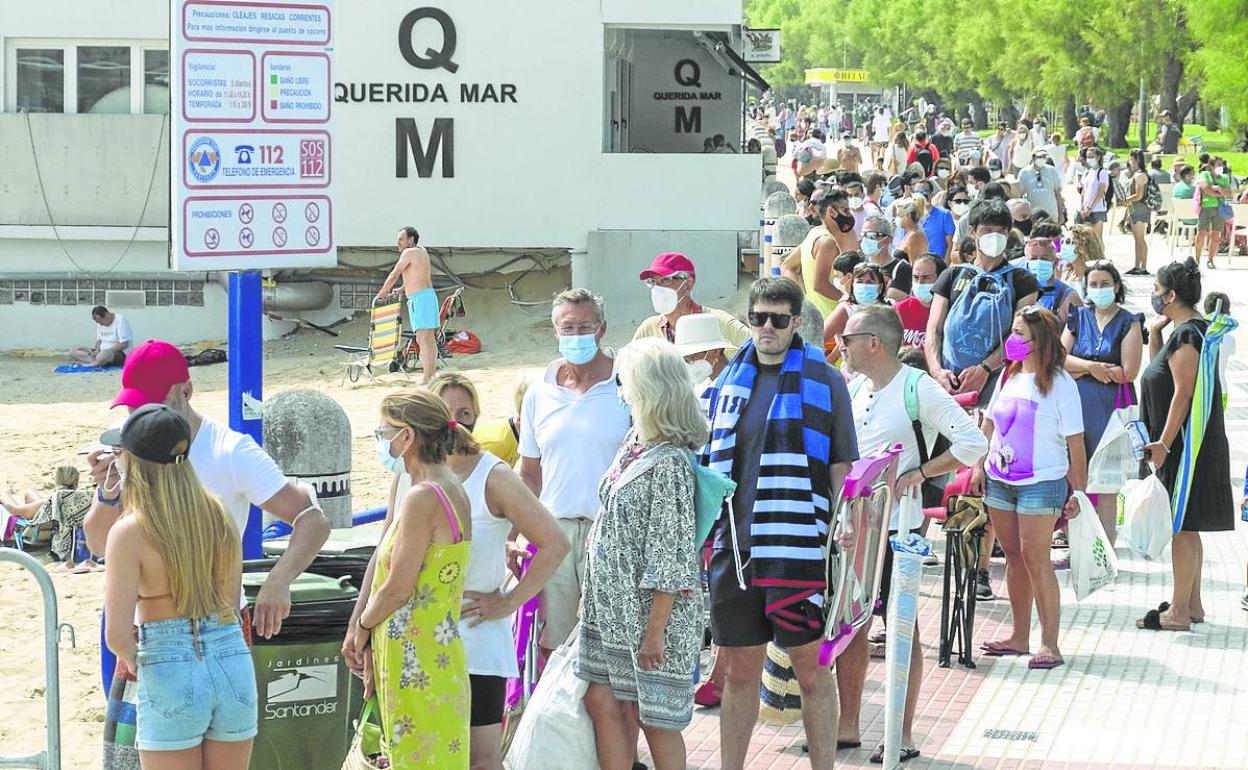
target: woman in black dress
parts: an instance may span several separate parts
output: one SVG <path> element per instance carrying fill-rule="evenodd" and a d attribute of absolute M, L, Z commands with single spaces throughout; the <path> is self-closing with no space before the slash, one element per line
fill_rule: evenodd
<path fill-rule="evenodd" d="M 1152 302 L 1158 316 L 1149 323 L 1151 360 L 1142 377 L 1142 414 L 1151 442 L 1145 447 L 1146 457 L 1157 469 L 1157 477 L 1173 495 L 1178 478 L 1200 356 L 1209 324 L 1196 308 L 1201 298 L 1201 280 L 1198 264 L 1190 258 L 1184 262 L 1172 262 L 1157 272 Z M 1153 630 L 1190 630 L 1190 624 L 1205 621 L 1200 589 L 1203 554 L 1200 532 L 1233 531 L 1234 525 L 1228 440 L 1226 436 L 1220 384 L 1214 371 L 1213 403 L 1199 452 L 1181 531 L 1172 536 L 1173 595 L 1171 601 L 1149 611 L 1136 626 Z M 1163 344 L 1162 331 L 1173 324 L 1168 337 Z"/>

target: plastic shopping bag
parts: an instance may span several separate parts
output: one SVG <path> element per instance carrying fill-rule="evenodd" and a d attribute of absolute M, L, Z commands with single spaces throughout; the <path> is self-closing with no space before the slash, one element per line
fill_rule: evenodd
<path fill-rule="evenodd" d="M 1137 478 L 1140 459 L 1133 444 L 1132 433 L 1138 423 L 1138 406 L 1134 405 L 1130 391 L 1124 387 L 1119 394 L 1118 407 L 1112 412 L 1099 442 L 1088 462 L 1088 476 L 1087 491 L 1091 493 L 1117 494 L 1128 480 Z"/>
<path fill-rule="evenodd" d="M 1173 519 L 1169 494 L 1155 474 L 1149 476 L 1130 489 L 1124 502 L 1124 524 L 1119 533 L 1128 543 L 1134 551 L 1150 559 L 1159 559 L 1172 538 Z"/>
<path fill-rule="evenodd" d="M 1080 508 L 1080 514 L 1067 522 L 1069 543 L 1070 581 L 1075 592 L 1077 600 L 1082 600 L 1094 592 L 1114 582 L 1118 572 L 1117 558 L 1095 509 L 1085 494 L 1077 492 L 1075 496 Z"/>
<path fill-rule="evenodd" d="M 568 641 L 551 656 L 530 701 L 526 707 L 504 761 L 505 770 L 546 770 L 550 768 L 582 768 L 589 770 L 599 770 L 593 724 L 582 701 L 589 684 L 575 674 L 575 665 L 579 644 L 579 625 L 571 634 Z"/>

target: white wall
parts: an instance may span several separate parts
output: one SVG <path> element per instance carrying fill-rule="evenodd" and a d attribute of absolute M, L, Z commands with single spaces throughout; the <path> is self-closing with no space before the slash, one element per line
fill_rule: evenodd
<path fill-rule="evenodd" d="M 743 17 L 741 0 L 627 0 L 601 0 L 603 23 L 626 26 L 681 27 L 728 30 L 734 25 L 742 25 Z"/>

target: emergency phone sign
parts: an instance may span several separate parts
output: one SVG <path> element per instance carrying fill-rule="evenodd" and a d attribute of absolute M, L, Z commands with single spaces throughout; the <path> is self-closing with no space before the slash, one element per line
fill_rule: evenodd
<path fill-rule="evenodd" d="M 171 6 L 172 68 L 171 188 L 175 192 L 170 232 L 172 265 L 175 270 L 253 270 L 265 268 L 335 266 L 337 261 L 333 230 L 331 96 L 332 0 L 249 2 L 226 0 L 174 0 Z"/>

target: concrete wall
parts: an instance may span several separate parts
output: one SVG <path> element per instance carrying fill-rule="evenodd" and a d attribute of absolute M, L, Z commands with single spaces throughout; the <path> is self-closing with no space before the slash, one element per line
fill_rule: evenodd
<path fill-rule="evenodd" d="M 609 326 L 618 330 L 621 326 L 632 327 L 654 314 L 648 288 L 638 278 L 639 273 L 650 264 L 656 254 L 669 251 L 683 252 L 693 261 L 698 276 L 693 296 L 698 302 L 715 306 L 718 300 L 732 296 L 737 290 L 736 232 L 717 232 L 665 230 L 661 231 L 598 231 L 590 234 L 587 255 L 573 261 L 573 285 L 591 287 L 604 298 Z"/>

